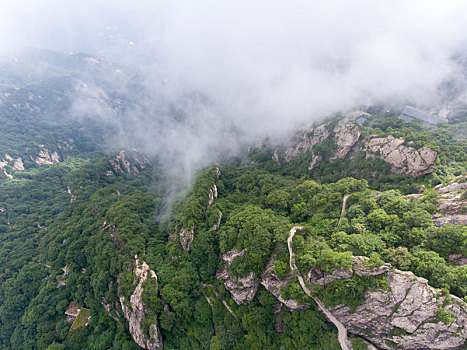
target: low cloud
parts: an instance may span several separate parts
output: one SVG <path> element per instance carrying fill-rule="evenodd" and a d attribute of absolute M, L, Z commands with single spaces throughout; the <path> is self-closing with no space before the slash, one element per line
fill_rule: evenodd
<path fill-rule="evenodd" d="M 167 1 L 102 1 L 97 4 L 88 0 L 67 2 L 50 0 L 45 2 L 20 1 L 9 4 L 0 17 L 0 38 L 4 44 L 0 49 L 6 52 L 18 46 L 34 46 L 61 50 L 68 49 L 85 51 L 118 63 L 138 77 L 135 85 L 130 77 L 124 85 L 119 77 L 115 85 L 116 95 L 125 96 L 122 109 L 115 105 L 115 98 L 106 94 L 104 87 L 95 82 L 77 96 L 73 108 L 75 114 L 88 114 L 117 125 L 119 142 L 137 144 L 147 152 L 158 155 L 170 171 L 189 174 L 225 155 L 236 154 L 245 143 L 252 143 L 266 136 L 282 137 L 301 124 L 310 123 L 329 114 L 371 104 L 414 104 L 433 108 L 444 103 L 465 103 L 465 70 L 467 19 L 467 3 L 463 1 L 315 1 Z M 457 87 L 448 94 L 439 87 L 444 85 Z M 120 124 L 119 113 L 132 123 Z M 112 85 L 112 77 L 108 77 L 105 86 Z"/>

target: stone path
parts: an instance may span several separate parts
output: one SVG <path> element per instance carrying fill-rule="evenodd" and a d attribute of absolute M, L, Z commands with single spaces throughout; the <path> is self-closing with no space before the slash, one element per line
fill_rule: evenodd
<path fill-rule="evenodd" d="M 300 226 L 294 226 L 290 231 L 289 236 L 287 240 L 288 248 L 289 252 L 290 266 L 291 271 L 297 270 L 297 277 L 302 288 L 306 295 L 313 299 L 317 304 L 321 312 L 324 313 L 328 320 L 334 324 L 338 330 L 338 340 L 342 349 L 343 350 L 353 350 L 351 343 L 347 337 L 347 330 L 344 325 L 333 316 L 325 306 L 318 298 L 314 297 L 309 289 L 306 285 L 303 277 L 299 275 L 298 270 L 294 262 L 293 258 L 294 254 L 291 245 L 294 236 L 297 230 L 303 228 Z M 345 201 L 344 204 L 345 207 Z"/>

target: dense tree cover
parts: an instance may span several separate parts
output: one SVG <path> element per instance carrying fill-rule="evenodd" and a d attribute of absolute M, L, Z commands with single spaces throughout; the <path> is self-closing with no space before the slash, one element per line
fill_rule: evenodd
<path fill-rule="evenodd" d="M 338 349 L 336 331 L 315 308 L 313 301 L 304 294 L 298 282 L 291 278 L 282 295 L 310 305 L 309 309 L 290 312 L 271 294 L 260 286 L 254 300 L 248 305 L 237 305 L 216 275 L 221 263 L 220 255 L 234 249 L 246 252 L 233 260 L 229 268 L 234 277 L 243 277 L 253 271 L 257 281 L 272 257 L 274 262 L 273 271 L 282 279 L 290 274 L 287 239 L 291 226 L 300 225 L 292 244 L 299 273 L 304 275 L 313 268 L 327 273 L 338 267 L 350 268 L 355 255 L 369 256 L 369 267 L 386 263 L 428 279 L 431 285 L 465 298 L 467 291 L 467 268 L 453 265 L 448 259 L 451 254 L 467 254 L 467 228 L 461 225 L 433 226 L 432 217 L 437 211 L 433 185 L 465 171 L 465 139 L 459 138 L 459 130 L 465 130 L 465 118 L 458 118 L 452 123 L 431 128 L 377 115 L 360 129 L 365 134 L 404 136 L 417 147 L 428 144 L 441 152 L 437 172 L 418 180 L 405 176 L 391 174 L 389 165 L 380 160 L 369 160 L 360 155 L 349 161 L 324 162 L 311 173 L 307 169 L 311 154 L 282 167 L 271 160 L 272 154 L 268 149 L 252 151 L 248 162 L 232 161 L 200 172 L 188 192 L 167 210 L 167 179 L 162 177 L 156 165 L 136 175 L 110 173 L 109 159 L 96 150 L 102 130 L 91 122 L 73 121 L 53 125 L 46 117 L 67 106 L 57 104 L 44 111 L 43 118 L 34 119 L 34 114 L 11 106 L 0 108 L 0 119 L 7 131 L 0 136 L 0 156 L 6 153 L 14 157 L 37 153 L 43 145 L 53 151 L 60 151 L 62 163 L 40 167 L 28 157 L 24 159 L 26 171 L 16 173 L 14 179 L 0 178 L 0 348 L 8 349 L 136 349 L 120 306 L 120 296 L 127 302 L 138 284 L 134 273 L 135 255 L 157 273 L 157 281 L 150 279 L 144 283 L 142 297 L 147 315 L 140 326 L 147 336 L 151 324 L 158 324 L 165 349 Z M 354 277 L 321 287 L 309 286 L 328 306 L 344 303 L 352 307 L 359 305 L 367 288 L 388 288 L 383 278 Z M 72 330 L 64 313 L 71 301 L 91 310 L 89 325 Z M 326 157 L 336 146 L 327 141 L 313 150 Z M 420 190 L 420 183 L 428 186 L 420 199 L 410 199 L 403 194 Z M 180 233 L 193 231 L 193 241 L 182 247 Z M 18 89 L 16 98 L 21 102 L 34 88 L 25 83 L 29 90 Z M 64 77 L 46 82 L 52 87 L 70 83 Z M 57 147 L 70 138 L 74 140 L 73 150 Z M 344 196 L 348 196 L 346 210 L 342 210 Z M 355 349 L 363 345 L 354 337 Z M 448 319 L 449 315 L 440 315 L 440 319 Z"/>

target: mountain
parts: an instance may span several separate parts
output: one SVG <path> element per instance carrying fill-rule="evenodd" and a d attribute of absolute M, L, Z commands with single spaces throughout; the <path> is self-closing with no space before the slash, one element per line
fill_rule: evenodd
<path fill-rule="evenodd" d="M 143 78 L 128 69 L 89 55 L 35 50 L 0 65 L 0 122 L 0 344 L 3 349 L 389 349 L 463 349 L 467 338 L 467 118 L 464 108 L 456 108 L 445 123 L 427 127 L 417 120 L 408 123 L 379 105 L 356 113 L 334 115 L 301 128 L 287 143 L 265 141 L 258 145 L 245 145 L 245 151 L 199 170 L 186 190 L 172 173 L 167 173 L 166 155 L 148 152 L 133 132 L 131 112 L 145 94 Z M 160 106 L 166 116 L 156 121 L 157 125 L 185 125 L 187 115 L 171 106 Z M 108 76 L 116 74 L 120 85 Z"/>

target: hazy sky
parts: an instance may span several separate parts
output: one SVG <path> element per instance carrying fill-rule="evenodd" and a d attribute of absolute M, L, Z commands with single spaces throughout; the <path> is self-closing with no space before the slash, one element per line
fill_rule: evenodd
<path fill-rule="evenodd" d="M 0 51 L 9 51 L 21 46 L 79 50 L 122 60 L 143 73 L 147 90 L 139 108 L 132 111 L 135 124 L 144 125 L 136 132 L 154 152 L 174 152 L 182 155 L 184 163 L 208 164 L 217 151 L 237 148 L 240 140 L 249 142 L 269 134 L 278 135 L 331 113 L 348 110 L 360 105 L 376 103 L 407 103 L 436 106 L 441 103 L 438 86 L 448 80 L 465 87 L 465 71 L 452 59 L 467 53 L 467 1 L 389 0 L 263 1 L 213 1 L 150 1 L 134 0 L 130 1 L 0 0 Z M 182 125 L 152 128 L 147 112 L 159 110 L 153 103 L 164 99 L 180 106 L 191 117 Z M 187 100 L 190 91 L 195 91 L 207 98 L 202 101 Z M 467 101 L 465 93 L 458 98 Z M 148 98 L 153 94 L 158 98 Z"/>

